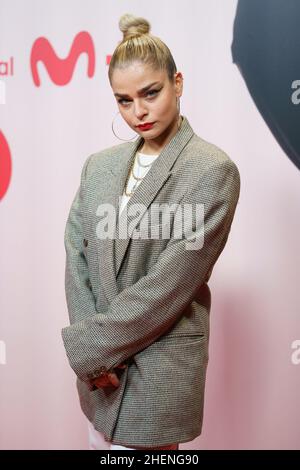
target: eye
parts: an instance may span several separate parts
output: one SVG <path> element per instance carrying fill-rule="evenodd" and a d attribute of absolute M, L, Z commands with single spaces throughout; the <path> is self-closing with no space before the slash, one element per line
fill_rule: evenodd
<path fill-rule="evenodd" d="M 149 96 L 154 96 L 150 94 L 153 93 L 155 94 L 158 93 L 158 90 L 151 90 L 148 92 L 146 93 L 151 95 Z"/>
<path fill-rule="evenodd" d="M 150 98 L 156 95 L 160 90 L 151 90 L 145 93 L 147 94 L 144 95 L 148 96 L 149 94 Z M 124 105 L 130 102 L 131 101 L 124 98 L 122 98 L 117 101 L 121 104 L 125 104 Z"/>
<path fill-rule="evenodd" d="M 119 102 L 117 103 L 124 104 L 125 100 L 127 102 L 129 101 L 125 99 L 121 99 L 117 100 Z"/>

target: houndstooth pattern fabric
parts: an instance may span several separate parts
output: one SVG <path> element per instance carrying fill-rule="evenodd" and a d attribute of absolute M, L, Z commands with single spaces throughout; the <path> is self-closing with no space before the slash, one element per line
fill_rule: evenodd
<path fill-rule="evenodd" d="M 104 203 L 115 209 L 116 216 L 115 235 L 119 233 L 122 217 L 118 221 L 118 205 L 129 169 L 141 140 L 140 136 L 133 142 L 116 145 L 89 156 L 83 166 L 80 185 L 73 200 L 66 224 L 64 241 L 66 252 L 65 289 L 70 325 L 62 328 L 62 337 L 70 365 L 77 376 L 77 387 L 82 410 L 97 430 L 103 433 L 107 441 L 120 445 L 152 447 L 190 441 L 199 435 L 202 429 L 205 380 L 208 360 L 209 318 L 211 295 L 208 283 L 213 268 L 227 241 L 240 193 L 240 176 L 237 166 L 224 151 L 195 134 L 187 118 L 183 116 L 181 127 L 159 155 L 127 204 L 128 211 L 138 202 L 141 206 L 140 217 L 134 219 L 127 237 L 100 239 L 97 235 L 97 208 Z M 139 229 L 154 203 L 185 205 L 204 205 L 204 245 L 198 249 L 186 249 L 186 238 L 175 238 L 176 214 L 171 212 L 170 236 L 144 239 L 134 237 L 134 230 Z M 122 363 L 127 363 L 126 369 L 114 369 L 120 380 L 120 387 L 95 388 L 90 380 L 107 372 Z M 161 234 L 164 225 L 160 220 L 155 226 Z M 196 211 L 191 220 L 196 227 Z"/>

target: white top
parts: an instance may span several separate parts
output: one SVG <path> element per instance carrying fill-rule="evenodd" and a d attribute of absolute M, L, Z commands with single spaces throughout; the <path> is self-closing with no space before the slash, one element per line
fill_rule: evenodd
<path fill-rule="evenodd" d="M 145 177 L 145 176 L 151 167 L 151 165 L 147 167 L 141 167 L 138 163 L 137 155 L 136 155 L 133 168 L 133 171 L 136 177 Z M 141 163 L 147 165 L 153 162 L 159 155 L 150 155 L 139 152 L 137 152 L 139 159 Z M 135 192 L 138 186 L 142 180 L 136 181 L 133 177 L 131 173 L 127 185 L 127 192 L 131 192 L 136 182 L 137 184 L 134 191 Z M 120 205 L 119 216 L 131 197 L 125 194 L 125 187 L 124 190 L 121 201 Z"/>

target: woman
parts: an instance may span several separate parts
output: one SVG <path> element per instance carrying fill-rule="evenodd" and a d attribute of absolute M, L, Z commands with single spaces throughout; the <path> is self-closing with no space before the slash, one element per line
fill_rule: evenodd
<path fill-rule="evenodd" d="M 201 433 L 202 425 L 205 380 L 208 357 L 210 290 L 207 283 L 216 262 L 226 243 L 239 197 L 240 179 L 237 166 L 221 149 L 196 135 L 186 117 L 180 114 L 179 101 L 183 87 L 183 79 L 167 46 L 149 33 L 149 24 L 145 19 L 123 14 L 119 24 L 124 37 L 112 56 L 109 67 L 109 79 L 122 119 L 139 134 L 136 140 L 119 144 L 89 156 L 83 167 L 80 186 L 71 207 L 65 230 L 66 268 L 65 285 L 70 324 L 61 331 L 70 364 L 76 374 L 81 407 L 91 424 L 92 440 L 103 435 L 113 449 L 178 449 L 178 443 L 192 440 Z M 163 221 L 157 218 L 162 212 Z"/>

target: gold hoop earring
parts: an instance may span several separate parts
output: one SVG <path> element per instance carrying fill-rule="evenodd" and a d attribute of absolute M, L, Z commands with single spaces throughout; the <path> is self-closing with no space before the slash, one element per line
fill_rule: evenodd
<path fill-rule="evenodd" d="M 115 133 L 114 128 L 114 121 L 116 117 L 120 112 L 119 110 L 113 119 L 112 122 L 112 131 L 116 137 L 120 140 L 128 142 L 136 138 L 139 134 L 137 134 L 133 137 L 130 139 L 125 139 L 121 138 Z"/>

